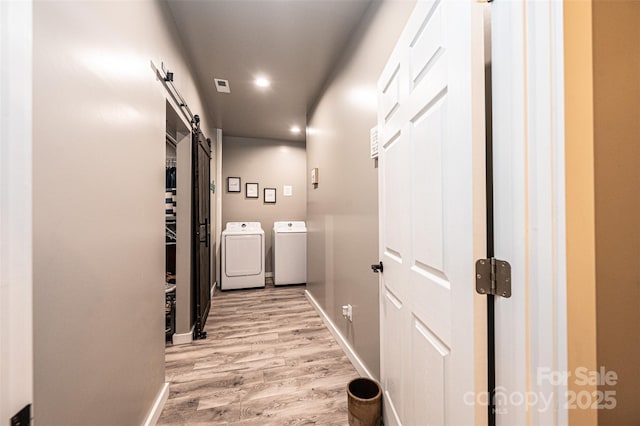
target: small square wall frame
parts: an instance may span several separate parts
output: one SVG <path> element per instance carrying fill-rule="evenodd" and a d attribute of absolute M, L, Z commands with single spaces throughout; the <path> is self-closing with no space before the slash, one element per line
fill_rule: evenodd
<path fill-rule="evenodd" d="M 246 183 L 245 186 L 245 194 L 246 198 L 259 198 L 259 184 L 257 183 Z"/>
<path fill-rule="evenodd" d="M 270 203 L 275 204 L 276 202 L 276 188 L 265 188 L 264 191 L 264 203 Z"/>
<path fill-rule="evenodd" d="M 241 191 L 241 178 L 239 177 L 228 177 L 227 180 L 227 192 L 234 193 L 240 193 Z"/>

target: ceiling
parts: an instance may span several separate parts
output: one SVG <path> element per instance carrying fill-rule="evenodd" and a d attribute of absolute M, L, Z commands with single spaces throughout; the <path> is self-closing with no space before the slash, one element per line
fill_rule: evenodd
<path fill-rule="evenodd" d="M 203 98 L 212 116 L 214 126 L 222 129 L 224 135 L 301 141 L 305 139 L 306 115 L 321 90 L 326 79 L 365 12 L 371 0 L 169 0 L 168 5 L 193 66 Z M 231 93 L 217 93 L 213 78 L 228 79 Z M 267 76 L 271 81 L 270 88 L 260 89 L 253 82 L 258 75 Z M 302 131 L 297 135 L 290 132 L 291 126 L 299 126 Z"/>

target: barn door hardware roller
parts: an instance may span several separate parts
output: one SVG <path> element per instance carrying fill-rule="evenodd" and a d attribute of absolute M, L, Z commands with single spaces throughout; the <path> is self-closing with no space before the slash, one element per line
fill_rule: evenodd
<path fill-rule="evenodd" d="M 486 295 L 494 295 L 506 298 L 511 297 L 511 265 L 506 261 L 498 260 L 493 257 L 488 259 L 479 259 L 476 263 L 476 291 L 481 294 Z"/>

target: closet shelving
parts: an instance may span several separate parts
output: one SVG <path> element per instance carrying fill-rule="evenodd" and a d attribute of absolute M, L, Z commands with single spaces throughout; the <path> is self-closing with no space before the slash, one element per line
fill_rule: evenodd
<path fill-rule="evenodd" d="M 171 224 L 167 223 L 166 228 L 166 244 L 169 245 L 174 245 L 176 244 L 176 240 L 177 238 L 175 229 L 172 229 L 169 225 Z M 175 223 L 175 222 L 176 221 L 172 222 Z"/>
<path fill-rule="evenodd" d="M 177 141 L 175 137 L 169 133 L 167 131 L 166 136 L 166 142 L 170 144 L 175 148 L 177 147 Z"/>
<path fill-rule="evenodd" d="M 165 303 L 165 332 L 166 340 L 170 341 L 175 331 L 176 289 L 176 248 L 177 244 L 176 221 L 176 173 L 177 159 L 175 155 L 177 144 L 176 138 L 167 131 L 166 136 L 167 149 L 165 185 L 165 228 L 166 262 Z"/>
<path fill-rule="evenodd" d="M 167 237 L 167 242 L 171 237 L 171 241 L 175 243 L 176 236 L 175 232 L 176 214 L 176 168 L 176 158 L 168 158 L 166 161 L 166 171 L 165 214 Z"/>
<path fill-rule="evenodd" d="M 176 204 L 176 158 L 167 158 L 166 163 L 166 178 L 165 201 L 165 215 L 166 245 L 176 245 Z M 169 135 L 167 135 L 167 140 L 169 140 Z M 169 268 L 171 265 L 167 265 Z"/>

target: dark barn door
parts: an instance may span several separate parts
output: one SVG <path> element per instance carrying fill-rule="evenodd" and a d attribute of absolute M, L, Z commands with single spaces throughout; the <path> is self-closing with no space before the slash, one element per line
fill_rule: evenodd
<path fill-rule="evenodd" d="M 210 221 L 210 171 L 211 149 L 208 141 L 198 127 L 193 131 L 193 222 L 193 280 L 194 286 L 192 293 L 195 297 L 194 304 L 194 316 L 195 320 L 194 339 L 200 339 L 207 338 L 204 329 L 210 307 L 211 276 Z"/>

